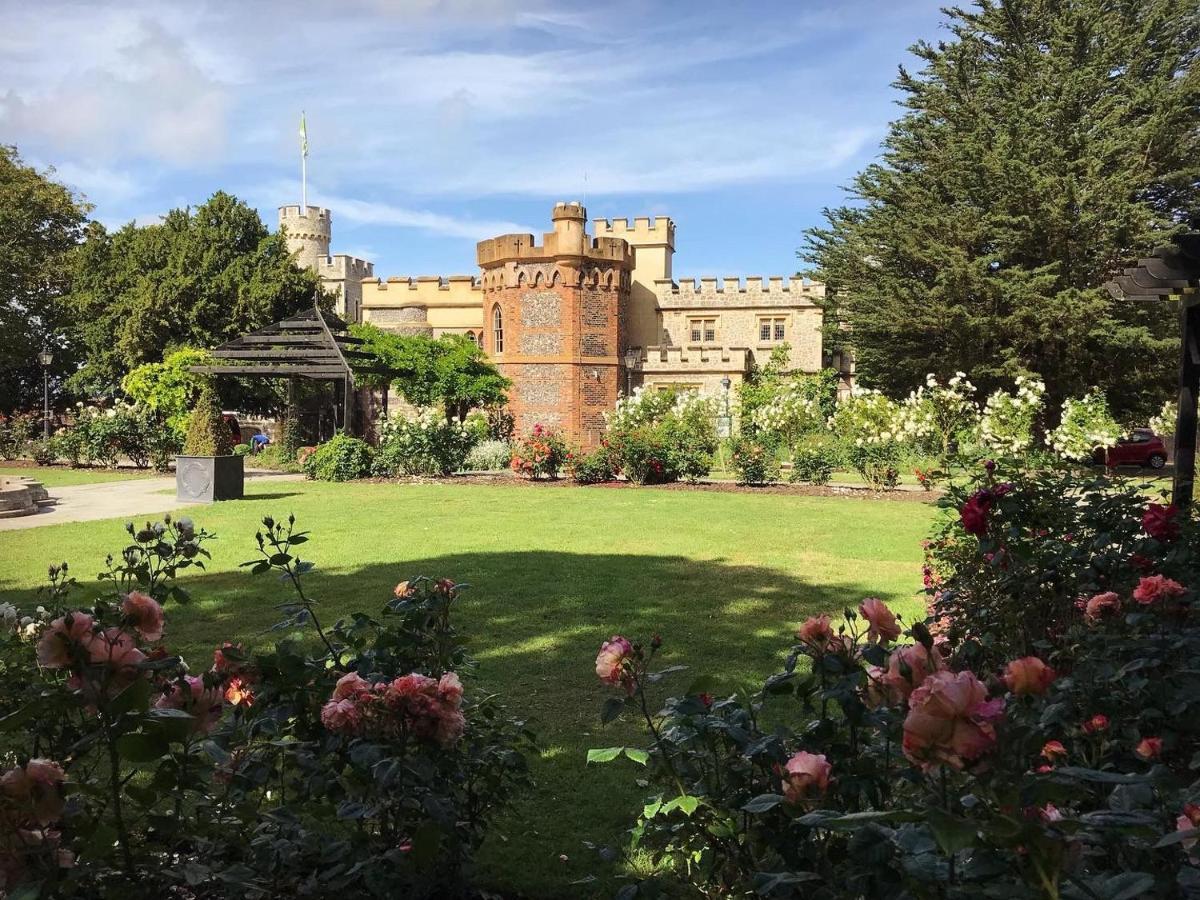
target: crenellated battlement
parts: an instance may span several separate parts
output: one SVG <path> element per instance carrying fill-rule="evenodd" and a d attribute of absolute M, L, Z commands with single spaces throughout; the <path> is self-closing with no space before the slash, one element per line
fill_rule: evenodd
<path fill-rule="evenodd" d="M 469 275 L 456 275 L 445 277 L 435 276 L 403 277 L 393 276 L 386 279 L 368 278 L 361 281 L 363 309 L 423 306 L 434 308 L 441 307 L 465 307 L 482 308 L 482 284 L 479 278 Z"/>
<path fill-rule="evenodd" d="M 337 254 L 318 259 L 318 274 L 323 277 L 342 278 L 356 282 L 373 276 L 373 263 L 369 261 L 343 254 Z"/>
<path fill-rule="evenodd" d="M 744 281 L 738 276 L 726 276 L 719 284 L 716 277 L 687 278 L 676 281 L 671 279 L 659 279 L 655 281 L 655 292 L 658 296 L 660 309 L 674 306 L 733 305 L 740 306 L 815 306 L 825 295 L 825 285 L 799 276 L 746 277 Z"/>
<path fill-rule="evenodd" d="M 484 268 L 509 261 L 549 260 L 564 256 L 582 257 L 593 260 L 615 262 L 632 266 L 633 256 L 629 243 L 622 239 L 607 237 L 588 238 L 585 234 L 581 239 L 558 232 L 550 232 L 543 235 L 543 244 L 537 244 L 533 235 L 509 234 L 479 242 L 477 246 L 477 263 Z"/>
<path fill-rule="evenodd" d="M 593 219 L 593 230 L 596 236 L 617 237 L 625 240 L 634 246 L 663 245 L 674 251 L 675 243 L 675 224 L 668 216 L 635 217 L 630 225 L 629 218 L 617 218 L 610 220 L 606 218 Z"/>

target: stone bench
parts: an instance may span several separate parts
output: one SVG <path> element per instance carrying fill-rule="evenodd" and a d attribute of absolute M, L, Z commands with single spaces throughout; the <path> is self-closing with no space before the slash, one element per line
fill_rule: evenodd
<path fill-rule="evenodd" d="M 0 476 L 0 518 L 7 518 L 35 514 L 40 507 L 51 505 L 55 502 L 42 483 L 31 477 L 23 476 Z"/>

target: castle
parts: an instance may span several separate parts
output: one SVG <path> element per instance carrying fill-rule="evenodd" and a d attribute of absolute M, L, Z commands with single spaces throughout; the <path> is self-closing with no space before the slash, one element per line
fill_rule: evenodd
<path fill-rule="evenodd" d="M 506 234 L 476 244 L 477 275 L 375 278 L 372 263 L 344 255 L 330 255 L 331 213 L 319 207 L 280 206 L 278 220 L 298 263 L 314 270 L 337 298 L 337 312 L 348 321 L 369 323 L 402 334 L 462 334 L 480 345 L 511 382 L 510 407 L 520 434 L 539 424 L 561 431 L 586 446 L 596 445 L 605 430 L 603 414 L 613 408 L 619 395 L 639 387 L 696 389 L 721 398 L 787 343 L 790 370 L 813 373 L 833 361 L 822 353 L 822 284 L 798 277 L 738 278 L 673 279 L 675 224 L 668 217 L 595 220 L 589 236 L 585 208 L 576 201 L 553 206 L 552 228 L 538 244 L 532 235 Z"/>

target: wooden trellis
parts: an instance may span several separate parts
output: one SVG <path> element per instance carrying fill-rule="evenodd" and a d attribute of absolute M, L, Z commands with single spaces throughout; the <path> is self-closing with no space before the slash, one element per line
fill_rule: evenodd
<path fill-rule="evenodd" d="M 191 371 L 204 374 L 249 377 L 288 378 L 292 384 L 296 378 L 337 381 L 342 383 L 342 429 L 349 433 L 353 426 L 354 371 L 393 374 L 390 370 L 364 364 L 375 357 L 355 348 L 362 340 L 345 333 L 349 326 L 334 316 L 322 313 L 315 304 L 311 309 L 286 318 L 262 329 L 245 334 L 212 350 L 213 364 L 192 366 Z M 352 368 L 350 359 L 365 361 Z"/>
<path fill-rule="evenodd" d="M 1181 353 L 1179 371 L 1178 414 L 1175 435 L 1175 470 L 1173 486 L 1173 502 L 1181 508 L 1191 506 L 1194 490 L 1197 438 L 1197 404 L 1200 393 L 1200 231 L 1191 231 L 1174 237 L 1172 244 L 1156 248 L 1152 255 L 1105 284 L 1110 294 L 1119 300 L 1160 302 L 1177 298 L 1180 302 Z"/>

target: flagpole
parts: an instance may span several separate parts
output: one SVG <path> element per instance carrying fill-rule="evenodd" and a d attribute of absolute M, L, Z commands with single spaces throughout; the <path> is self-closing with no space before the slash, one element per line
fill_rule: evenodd
<path fill-rule="evenodd" d="M 300 125 L 301 174 L 302 192 L 301 215 L 306 214 L 307 206 L 306 163 L 308 152 L 308 143 L 307 136 L 306 119 L 304 111 L 302 110 Z"/>

